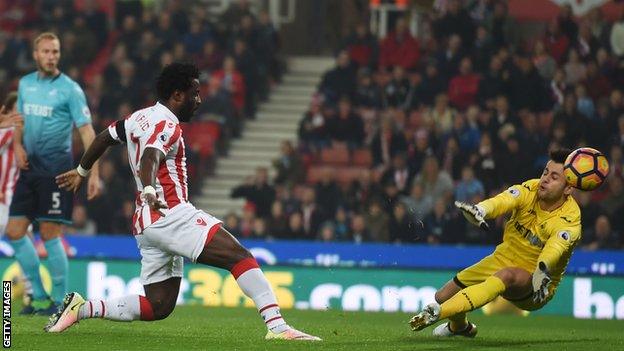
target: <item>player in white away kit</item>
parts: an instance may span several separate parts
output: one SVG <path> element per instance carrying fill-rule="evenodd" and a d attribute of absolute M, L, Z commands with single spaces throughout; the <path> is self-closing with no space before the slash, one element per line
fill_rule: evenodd
<path fill-rule="evenodd" d="M 10 125 L 6 126 L 0 126 L 0 234 L 4 236 L 9 215 L 9 208 L 19 174 L 19 169 L 14 154 L 13 143 L 14 127 Z M 11 93 L 6 98 L 0 112 L 0 121 L 5 121 L 5 123 L 18 123 L 23 122 L 21 117 L 16 109 L 17 93 Z M 12 118 L 14 122 L 8 121 Z"/>
<path fill-rule="evenodd" d="M 310 340 L 322 340 L 290 327 L 281 315 L 277 301 L 269 283 L 260 269 L 255 259 L 231 234 L 221 227 L 221 221 L 193 206 L 188 200 L 186 163 L 184 143 L 179 122 L 188 122 L 201 102 L 199 92 L 198 69 L 192 64 L 173 63 L 164 68 L 157 81 L 157 94 L 160 101 L 152 106 L 135 112 L 127 118 L 114 123 L 106 130 L 99 134 L 83 156 L 77 169 L 58 175 L 57 180 L 60 187 L 74 191 L 78 190 L 93 164 L 109 146 L 126 143 L 130 165 L 135 177 L 139 194 L 136 200 L 136 210 L 133 220 L 134 234 L 142 256 L 141 282 L 144 286 L 145 296 L 132 295 L 106 300 L 85 300 L 76 292 L 67 294 L 59 312 L 51 317 L 45 328 L 47 332 L 61 332 L 80 320 L 90 318 L 103 318 L 116 321 L 142 320 L 147 321 L 164 319 L 172 312 L 175 306 L 183 273 L 183 256 L 196 262 L 229 270 L 244 293 L 253 300 L 268 329 L 265 339 Z"/>

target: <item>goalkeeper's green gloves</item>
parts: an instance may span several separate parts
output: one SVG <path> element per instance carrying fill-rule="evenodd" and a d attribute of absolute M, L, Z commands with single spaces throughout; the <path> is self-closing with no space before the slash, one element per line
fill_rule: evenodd
<path fill-rule="evenodd" d="M 489 231 L 489 226 L 484 218 L 486 214 L 484 209 L 480 206 L 466 203 L 457 201 L 455 201 L 455 205 L 458 209 L 462 211 L 462 213 L 467 220 L 471 223 L 481 228 L 486 231 Z"/>
<path fill-rule="evenodd" d="M 539 262 L 538 266 L 532 276 L 533 296 L 533 301 L 536 303 L 540 303 L 544 301 L 550 294 L 549 290 L 552 280 L 547 268 L 546 264 L 543 262 Z"/>

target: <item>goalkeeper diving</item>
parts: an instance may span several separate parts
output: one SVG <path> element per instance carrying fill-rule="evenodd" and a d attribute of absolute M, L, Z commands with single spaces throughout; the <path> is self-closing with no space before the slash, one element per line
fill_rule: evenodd
<path fill-rule="evenodd" d="M 581 216 L 579 207 L 571 195 L 573 187 L 567 183 L 564 174 L 564 162 L 571 150 L 558 150 L 550 152 L 550 158 L 540 178 L 529 180 L 519 185 L 512 186 L 505 191 L 476 205 L 459 202 L 454 203 L 470 223 L 487 230 L 486 220 L 510 213 L 504 229 L 503 241 L 495 249 L 493 253 L 475 264 L 461 271 L 435 294 L 436 302 L 428 305 L 410 320 L 412 330 L 419 331 L 441 320 L 449 320 L 434 329 L 433 334 L 437 336 L 459 336 L 474 337 L 478 331 L 476 325 L 468 321 L 466 313 L 482 307 L 499 296 L 511 302 L 522 310 L 531 311 L 540 309 L 553 298 L 575 247 L 581 238 Z"/>

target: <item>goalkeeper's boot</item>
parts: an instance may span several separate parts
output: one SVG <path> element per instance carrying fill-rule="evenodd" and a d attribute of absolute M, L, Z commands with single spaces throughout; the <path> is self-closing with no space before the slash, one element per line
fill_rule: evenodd
<path fill-rule="evenodd" d="M 293 328 L 290 328 L 280 333 L 273 333 L 272 331 L 268 331 L 265 337 L 266 340 L 271 340 L 275 339 L 288 340 L 311 341 L 322 341 L 322 339 L 316 336 L 310 335 Z"/>
<path fill-rule="evenodd" d="M 411 327 L 412 331 L 419 331 L 437 322 L 439 318 L 440 314 L 440 305 L 436 303 L 431 303 L 424 308 L 421 312 L 416 315 L 412 317 L 409 323 Z"/>
<path fill-rule="evenodd" d="M 31 304 L 34 310 L 32 314 L 43 316 L 50 316 L 56 312 L 59 307 L 49 298 L 45 299 L 39 300 L 33 300 Z"/>
<path fill-rule="evenodd" d="M 433 335 L 439 337 L 445 337 L 462 336 L 466 337 L 473 338 L 477 335 L 477 326 L 469 321 L 467 325 L 463 330 L 454 331 L 450 329 L 450 322 L 449 322 L 438 325 L 433 331 Z"/>
<path fill-rule="evenodd" d="M 75 292 L 66 294 L 62 304 L 55 314 L 50 317 L 48 324 L 44 327 L 44 331 L 49 332 L 61 332 L 78 322 L 78 318 L 80 307 L 85 304 L 84 298 L 79 294 Z"/>

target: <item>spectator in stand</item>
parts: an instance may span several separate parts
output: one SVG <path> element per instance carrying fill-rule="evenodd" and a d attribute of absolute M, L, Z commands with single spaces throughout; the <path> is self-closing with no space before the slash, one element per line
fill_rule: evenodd
<path fill-rule="evenodd" d="M 317 152 L 321 149 L 329 145 L 329 137 L 325 117 L 322 112 L 322 104 L 317 100 L 313 100 L 310 104 L 310 108 L 304 115 L 299 125 L 298 135 L 303 147 L 306 152 Z"/>
<path fill-rule="evenodd" d="M 247 118 L 255 118 L 256 106 L 256 97 L 259 85 L 258 67 L 257 66 L 256 58 L 253 51 L 247 46 L 247 42 L 241 38 L 237 38 L 234 42 L 233 50 L 233 54 L 236 64 L 236 68 L 241 74 L 244 80 L 245 89 L 244 90 L 244 111 Z"/>
<path fill-rule="evenodd" d="M 298 212 L 294 212 L 289 216 L 288 223 L 287 233 L 286 237 L 290 239 L 300 240 L 306 238 L 306 234 L 304 230 L 303 223 L 303 219 L 302 214 Z"/>
<path fill-rule="evenodd" d="M 343 207 L 339 207 L 336 212 L 334 219 L 335 231 L 335 236 L 337 241 L 345 241 L 348 239 L 349 231 L 349 218 L 346 209 Z"/>
<path fill-rule="evenodd" d="M 577 101 L 576 96 L 572 93 L 568 93 L 565 98 L 562 111 L 561 110 L 555 114 L 553 124 L 553 132 L 555 128 L 563 128 L 565 134 L 563 139 L 561 141 L 565 147 L 575 148 L 579 142 L 584 138 L 588 122 L 586 118 L 580 113 L 577 107 Z"/>
<path fill-rule="evenodd" d="M 256 170 L 256 175 L 248 178 L 244 184 L 237 187 L 232 190 L 231 195 L 232 198 L 243 198 L 247 201 L 255 206 L 257 217 L 266 218 L 270 216 L 271 205 L 275 199 L 275 190 L 268 182 L 268 172 L 266 168 L 262 167 L 258 167 Z"/>
<path fill-rule="evenodd" d="M 346 97 L 342 97 L 339 102 L 337 114 L 327 119 L 327 130 L 332 142 L 336 142 L 345 143 L 350 149 L 354 149 L 360 147 L 364 140 L 364 129 L 363 122 L 360 116 L 355 113 L 352 109 L 350 100 Z"/>
<path fill-rule="evenodd" d="M 433 199 L 429 196 L 425 195 L 424 189 L 422 184 L 418 183 L 414 183 L 412 186 L 411 191 L 409 196 L 401 196 L 399 200 L 405 204 L 410 214 L 413 218 L 414 222 L 422 222 L 426 216 L 430 213 L 433 206 Z"/>
<path fill-rule="evenodd" d="M 564 69 L 566 74 L 566 83 L 572 86 L 586 79 L 586 69 L 585 65 L 581 60 L 580 56 L 576 50 L 573 49 L 569 51 L 568 62 L 564 65 Z"/>
<path fill-rule="evenodd" d="M 429 106 L 434 104 L 434 99 L 441 93 L 446 92 L 447 88 L 447 82 L 443 76 L 439 74 L 438 66 L 436 61 L 430 60 L 425 69 L 425 73 L 423 79 L 422 86 L 420 90 L 421 95 L 420 99 L 425 106 Z"/>
<path fill-rule="evenodd" d="M 555 72 L 553 78 L 550 82 L 549 87 L 549 91 L 552 102 L 552 108 L 556 110 L 562 107 L 564 102 L 565 94 L 567 89 L 566 76 L 564 69 L 558 68 Z"/>
<path fill-rule="evenodd" d="M 462 39 L 458 34 L 454 34 L 449 37 L 447 46 L 437 53 L 436 59 L 438 66 L 438 70 L 444 79 L 448 81 L 449 78 L 455 76 L 458 71 L 459 64 L 464 55 L 462 48 Z"/>
<path fill-rule="evenodd" d="M 432 212 L 424 219 L 424 227 L 427 238 L 426 240 L 428 244 L 455 243 L 458 235 L 458 231 L 454 230 L 456 226 L 454 225 L 452 216 L 448 212 L 446 202 L 443 198 L 439 198 L 435 202 Z"/>
<path fill-rule="evenodd" d="M 587 95 L 587 89 L 584 84 L 580 83 L 575 86 L 575 93 L 577 100 L 577 110 L 583 115 L 584 115 L 587 120 L 593 120 L 595 113 L 595 107 L 592 98 Z"/>
<path fill-rule="evenodd" d="M 578 33 L 578 26 L 575 21 L 572 6 L 569 4 L 563 4 L 560 8 L 560 12 L 557 20 L 558 20 L 560 26 L 563 33 L 568 39 L 572 41 L 577 37 Z"/>
<path fill-rule="evenodd" d="M 509 72 L 503 69 L 502 61 L 497 56 L 493 56 L 490 61 L 489 68 L 485 73 L 479 85 L 479 89 L 477 95 L 477 100 L 482 107 L 489 109 L 494 109 L 496 97 L 500 94 L 508 94 L 509 88 Z"/>
<path fill-rule="evenodd" d="M 462 59 L 460 63 L 459 74 L 451 79 L 448 92 L 450 102 L 460 110 L 464 110 L 469 106 L 475 103 L 479 87 L 480 76 L 472 72 L 472 63 L 470 58 L 467 57 Z"/>
<path fill-rule="evenodd" d="M 609 218 L 605 215 L 600 215 L 596 220 L 594 226 L 593 231 L 589 233 L 591 238 L 591 242 L 584 247 L 587 250 L 595 251 L 596 250 L 615 249 L 619 249 L 620 245 L 619 234 L 612 230 L 611 224 Z"/>
<path fill-rule="evenodd" d="M 617 176 L 612 176 L 607 179 L 608 192 L 606 197 L 601 201 L 601 205 L 606 215 L 613 219 L 615 215 L 624 205 L 624 186 L 622 178 Z"/>
<path fill-rule="evenodd" d="M 375 68 L 378 60 L 379 50 L 377 40 L 369 30 L 367 25 L 362 22 L 356 25 L 354 33 L 349 36 L 342 45 L 341 50 L 345 50 L 349 53 L 350 60 L 361 67 Z"/>
<path fill-rule="evenodd" d="M 363 68 L 358 71 L 357 85 L 356 86 L 354 101 L 354 107 L 367 110 L 381 109 L 382 105 L 382 90 L 373 80 L 370 73 L 367 68 Z"/>
<path fill-rule="evenodd" d="M 512 82 L 509 96 L 511 105 L 515 110 L 527 108 L 533 111 L 540 111 L 544 109 L 547 104 L 547 97 L 546 85 L 544 81 L 536 71 L 530 59 L 526 57 L 518 57 L 516 60 L 516 67 L 511 72 L 511 80 Z"/>
<path fill-rule="evenodd" d="M 266 225 L 266 221 L 262 218 L 254 218 L 252 230 L 251 234 L 249 238 L 252 239 L 260 239 L 258 240 L 266 239 L 270 237 L 270 235 L 267 231 Z"/>
<path fill-rule="evenodd" d="M 448 96 L 442 93 L 436 96 L 434 106 L 427 111 L 425 118 L 425 122 L 437 138 L 450 132 L 456 112 L 449 104 Z"/>
<path fill-rule="evenodd" d="M 263 80 L 264 84 L 260 88 L 260 94 L 265 93 L 259 97 L 264 101 L 270 89 L 269 78 L 276 82 L 281 81 L 282 71 L 281 64 L 277 57 L 280 45 L 279 38 L 279 34 L 271 22 L 269 14 L 266 10 L 260 10 L 258 17 L 258 22 L 256 26 L 257 36 L 256 49 L 256 53 L 260 67 L 260 77 L 268 77 Z"/>
<path fill-rule="evenodd" d="M 414 223 L 412 218 L 409 216 L 408 211 L 404 203 L 400 202 L 397 202 L 394 207 L 392 214 L 390 217 L 388 226 L 390 235 L 390 242 L 397 244 L 406 243 L 412 243 L 420 241 L 421 237 L 419 235 L 418 226 Z"/>
<path fill-rule="evenodd" d="M 492 39 L 494 47 L 498 48 L 513 44 L 514 24 L 511 18 L 509 17 L 507 3 L 504 1 L 497 1 L 494 5 L 494 9 L 492 14 L 487 21 L 486 24 L 489 31 L 492 35 Z"/>
<path fill-rule="evenodd" d="M 624 13 L 622 13 L 618 21 L 614 23 L 611 28 L 610 39 L 611 48 L 615 56 L 620 58 L 624 57 Z"/>
<path fill-rule="evenodd" d="M 366 221 L 363 215 L 357 214 L 352 217 L 351 224 L 350 239 L 355 243 L 360 243 L 370 241 L 370 233 L 368 228 L 366 224 Z"/>
<path fill-rule="evenodd" d="M 549 22 L 547 29 L 546 34 L 543 40 L 548 52 L 550 53 L 557 63 L 561 64 L 567 51 L 570 44 L 570 39 L 566 35 L 561 32 L 561 28 L 559 23 L 555 18 Z"/>
<path fill-rule="evenodd" d="M 72 214 L 72 222 L 73 222 L 71 226 L 66 227 L 65 233 L 70 234 L 76 234 L 86 236 L 91 236 L 95 235 L 97 230 L 96 225 L 94 221 L 88 218 L 86 208 L 82 205 L 78 204 L 74 206 Z"/>
<path fill-rule="evenodd" d="M 588 92 L 588 94 L 595 102 L 599 101 L 601 97 L 606 97 L 612 89 L 611 83 L 608 78 L 603 75 L 599 70 L 596 61 L 590 60 L 587 64 L 585 87 L 591 87 Z"/>
<path fill-rule="evenodd" d="M 391 32 L 381 41 L 380 48 L 380 52 L 379 65 L 380 69 L 384 70 L 394 66 L 400 66 L 407 70 L 414 68 L 418 65 L 420 56 L 420 50 L 418 42 L 410 33 L 405 19 L 401 18 L 395 22 L 395 30 Z"/>
<path fill-rule="evenodd" d="M 348 51 L 343 50 L 338 53 L 336 61 L 336 67 L 324 74 L 320 84 L 318 90 L 325 98 L 328 104 L 333 104 L 337 102 L 339 98 L 345 96 L 352 97 L 355 91 L 356 79 L 356 72 L 350 61 Z"/>
<path fill-rule="evenodd" d="M 425 192 L 425 196 L 430 196 L 434 202 L 440 199 L 444 199 L 445 203 L 452 199 L 453 191 L 453 183 L 450 175 L 446 172 L 440 170 L 438 161 L 434 156 L 430 156 L 425 159 L 421 173 L 418 174 L 414 182 L 421 185 Z"/>
<path fill-rule="evenodd" d="M 485 26 L 482 25 L 477 27 L 476 38 L 473 45 L 471 49 L 471 53 L 472 61 L 474 64 L 474 70 L 480 74 L 485 73 L 488 68 L 488 64 L 495 51 L 490 35 L 487 30 Z"/>
<path fill-rule="evenodd" d="M 462 170 L 462 174 L 461 181 L 457 185 L 455 189 L 455 200 L 458 201 L 472 203 L 477 203 L 481 201 L 485 198 L 485 190 L 481 181 L 475 178 L 473 169 L 469 166 L 465 166 Z"/>
<path fill-rule="evenodd" d="M 406 76 L 404 68 L 400 66 L 395 66 L 392 72 L 392 78 L 386 86 L 384 90 L 385 102 L 385 106 L 388 107 L 407 109 L 409 102 L 408 97 L 409 99 L 410 82 Z"/>
<path fill-rule="evenodd" d="M 368 229 L 371 241 L 380 242 L 388 242 L 390 238 L 389 227 L 388 229 L 389 220 L 389 216 L 384 210 L 381 203 L 376 199 L 369 204 L 367 212 L 365 216 L 366 228 Z"/>
<path fill-rule="evenodd" d="M 283 204 L 279 201 L 274 201 L 271 207 L 271 216 L 267 220 L 266 224 L 267 230 L 268 235 L 273 238 L 279 239 L 283 238 L 287 238 L 288 224 L 288 216 L 284 213 Z"/>
<path fill-rule="evenodd" d="M 227 230 L 235 236 L 240 236 L 240 230 L 239 219 L 238 217 L 235 213 L 231 212 L 227 214 L 226 215 L 224 221 L 224 225 Z"/>
<path fill-rule="evenodd" d="M 438 40 L 442 40 L 454 34 L 461 36 L 464 45 L 469 45 L 473 42 L 475 29 L 468 13 L 462 6 L 462 2 L 458 0 L 450 0 L 448 3 L 448 9 L 445 15 L 439 20 L 435 24 Z"/>
<path fill-rule="evenodd" d="M 203 49 L 204 43 L 212 39 L 212 35 L 209 30 L 206 29 L 201 21 L 195 19 L 191 21 L 190 27 L 190 31 L 183 36 L 182 41 L 185 47 L 186 52 L 191 55 L 196 55 L 200 53 Z"/>
<path fill-rule="evenodd" d="M 392 166 L 386 170 L 383 174 L 381 178 L 381 184 L 393 183 L 396 187 L 400 194 L 405 195 L 409 193 L 414 176 L 414 173 L 408 168 L 406 154 L 396 154 L 392 160 Z"/>
<path fill-rule="evenodd" d="M 319 180 L 315 185 L 315 193 L 316 203 L 323 211 L 327 218 L 333 218 L 338 207 L 338 206 L 342 204 L 342 199 L 341 192 L 335 180 L 335 171 L 331 168 L 325 168 L 322 172 Z"/>
<path fill-rule="evenodd" d="M 586 61 L 594 57 L 599 47 L 599 43 L 597 38 L 593 36 L 591 29 L 588 23 L 583 23 L 580 27 L 580 29 L 575 43 L 575 47 L 580 56 L 583 61 Z"/>
<path fill-rule="evenodd" d="M 321 226 L 319 234 L 317 240 L 326 243 L 336 242 L 335 228 L 335 225 L 330 221 L 325 221 Z"/>
<path fill-rule="evenodd" d="M 301 183 L 304 179 L 304 170 L 302 161 L 295 149 L 290 141 L 286 140 L 281 143 L 281 154 L 279 158 L 273 160 L 273 165 L 277 172 L 274 184 L 292 186 Z"/>
<path fill-rule="evenodd" d="M 312 240 L 317 236 L 320 224 L 328 218 L 325 208 L 323 208 L 316 203 L 315 192 L 313 188 L 304 188 L 302 196 L 301 210 L 302 218 L 302 225 L 304 234 L 300 239 Z"/>
<path fill-rule="evenodd" d="M 532 58 L 533 64 L 542 78 L 547 81 L 549 81 L 553 79 L 557 67 L 555 61 L 552 57 L 546 50 L 544 43 L 541 41 L 537 41 L 534 46 L 533 56 Z"/>
<path fill-rule="evenodd" d="M 246 95 L 245 94 L 246 86 L 243 77 L 236 67 L 236 62 L 233 57 L 227 56 L 223 61 L 223 68 L 213 73 L 215 78 L 221 83 L 221 88 L 228 92 L 232 99 L 234 106 L 239 113 L 243 113 L 244 111 Z"/>
<path fill-rule="evenodd" d="M 394 128 L 394 123 L 391 118 L 386 118 L 381 122 L 381 127 L 374 137 L 371 144 L 371 149 L 373 161 L 373 166 L 381 166 L 386 167 L 390 165 L 392 158 L 397 154 L 407 152 L 407 142 L 403 133 Z"/>

